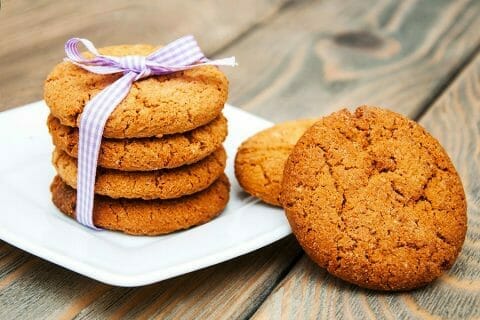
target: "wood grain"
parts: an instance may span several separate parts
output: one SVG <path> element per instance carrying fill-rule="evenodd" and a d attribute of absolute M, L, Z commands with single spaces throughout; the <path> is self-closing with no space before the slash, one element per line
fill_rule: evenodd
<path fill-rule="evenodd" d="M 254 319 L 285 319 L 314 318 L 329 319 L 333 317 L 349 319 L 369 319 L 373 318 L 404 319 L 424 318 L 467 319 L 480 317 L 480 183 L 479 175 L 480 169 L 480 53 L 476 58 L 453 84 L 421 119 L 420 123 L 439 140 L 451 157 L 463 181 L 468 203 L 468 229 L 467 236 L 462 252 L 453 268 L 431 285 L 411 292 L 388 294 L 365 290 L 346 283 L 329 275 L 304 256 L 254 315 Z"/>
<path fill-rule="evenodd" d="M 121 0 L 52 1 L 4 0 L 0 12 L 0 111 L 26 103 L 42 99 L 43 81 L 53 65 L 59 62 L 64 57 L 63 46 L 67 39 L 75 36 L 89 38 L 99 47 L 107 45 L 123 43 L 145 43 L 160 44 L 168 42 L 186 34 L 194 34 L 207 54 L 211 54 L 227 45 L 254 26 L 275 14 L 287 0 L 205 1 L 174 0 L 162 1 L 153 1 L 143 0 L 139 1 Z"/>
<path fill-rule="evenodd" d="M 451 1 L 447 0 L 431 1 L 348 1 L 302 1 L 291 5 L 290 10 L 222 52 L 226 55 L 235 54 L 241 68 L 226 71 L 231 81 L 231 102 L 259 115 L 277 121 L 301 117 L 324 115 L 345 106 L 356 106 L 361 104 L 380 105 L 414 117 L 447 85 L 451 76 L 461 69 L 466 58 L 477 49 L 480 39 L 480 1 Z"/>
<path fill-rule="evenodd" d="M 420 114 L 462 67 L 479 43 L 479 1 L 341 1 L 332 0 L 289 2 L 286 6 L 280 1 L 210 2 L 173 1 L 151 2 L 117 1 L 57 2 L 46 0 L 33 3 L 25 0 L 4 1 L 0 15 L 0 34 L 9 36 L 0 39 L 0 109 L 41 98 L 41 83 L 49 68 L 64 55 L 57 50 L 69 36 L 78 35 L 91 38 L 100 45 L 118 42 L 165 42 L 180 34 L 194 32 L 207 52 L 219 56 L 236 54 L 241 66 L 228 72 L 231 80 L 231 101 L 268 118 L 275 120 L 324 114 L 345 104 L 379 103 L 406 114 Z M 267 248 L 220 265 L 145 287 L 129 289 L 107 286 L 31 256 L 0 242 L 0 281 L 6 281 L 0 288 L 0 318 L 14 318 L 29 315 L 33 318 L 105 318 L 192 317 L 244 318 L 253 313 L 299 257 L 300 249 L 291 236 Z M 159 6 L 166 20 L 158 19 Z M 178 22 L 181 13 L 184 20 Z"/>

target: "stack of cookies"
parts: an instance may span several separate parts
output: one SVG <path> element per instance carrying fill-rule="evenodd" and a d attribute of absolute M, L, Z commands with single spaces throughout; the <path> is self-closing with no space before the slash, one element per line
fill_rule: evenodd
<path fill-rule="evenodd" d="M 110 116 L 106 124 L 98 160 L 93 217 L 94 224 L 99 227 L 139 235 L 155 235 L 169 233 L 207 222 L 222 212 L 229 200 L 229 183 L 225 173 L 226 154 L 222 144 L 227 134 L 227 121 L 221 112 L 228 96 L 228 80 L 217 67 L 205 66 L 164 76 L 154 76 L 135 82 L 126 98 L 121 102 Z M 53 153 L 53 164 L 58 174 L 51 185 L 52 198 L 55 205 L 65 214 L 74 217 L 76 204 L 77 166 L 80 116 L 86 103 L 107 86 L 119 78 L 122 74 L 102 75 L 91 73 L 67 61 L 56 65 L 45 82 L 44 98 L 51 112 L 47 122 L 55 149 Z M 107 47 L 99 50 L 101 54 L 113 56 L 138 55 L 149 55 L 156 47 L 146 45 Z"/>

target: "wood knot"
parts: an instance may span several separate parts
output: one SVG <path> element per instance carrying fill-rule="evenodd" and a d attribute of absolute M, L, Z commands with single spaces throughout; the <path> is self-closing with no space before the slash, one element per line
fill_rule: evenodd
<path fill-rule="evenodd" d="M 335 35 L 333 39 L 336 44 L 349 47 L 364 49 L 375 49 L 381 46 L 383 42 L 381 38 L 367 31 L 348 31 L 350 32 L 345 32 Z"/>

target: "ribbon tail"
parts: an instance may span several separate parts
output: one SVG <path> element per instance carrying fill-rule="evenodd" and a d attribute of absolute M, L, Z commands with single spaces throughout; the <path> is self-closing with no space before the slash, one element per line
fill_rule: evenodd
<path fill-rule="evenodd" d="M 208 65 L 225 66 L 229 66 L 234 67 L 238 65 L 235 56 L 231 56 L 233 57 L 222 58 L 222 59 L 211 60 L 207 60 L 202 64 L 204 65 Z"/>
<path fill-rule="evenodd" d="M 106 122 L 113 111 L 118 105 L 127 95 L 136 76 L 135 72 L 129 72 L 103 90 L 86 104 L 80 118 L 79 135 L 78 160 L 77 185 L 77 194 L 76 217 L 77 221 L 86 226 L 98 230 L 93 223 L 94 190 L 98 158 L 103 133 Z"/>

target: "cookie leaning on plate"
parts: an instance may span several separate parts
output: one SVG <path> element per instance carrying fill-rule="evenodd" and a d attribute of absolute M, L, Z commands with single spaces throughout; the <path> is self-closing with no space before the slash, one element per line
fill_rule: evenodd
<path fill-rule="evenodd" d="M 292 151 L 285 168 L 281 197 L 292 230 L 303 248 L 314 261 L 334 275 L 363 287 L 382 290 L 405 290 L 419 287 L 433 281 L 453 265 L 461 249 L 466 233 L 466 201 L 461 181 L 450 159 L 439 143 L 418 124 L 398 114 L 378 108 L 362 106 L 353 113 L 343 110 L 322 119 L 307 130 Z"/>
<path fill-rule="evenodd" d="M 189 228 L 207 222 L 220 214 L 227 204 L 229 197 L 229 183 L 227 178 L 224 174 L 208 188 L 195 194 L 176 199 L 162 200 L 118 199 L 112 199 L 108 197 L 95 195 L 93 219 L 95 225 L 109 230 L 115 230 L 136 235 L 159 235 Z M 55 205 L 65 214 L 71 217 L 75 217 L 76 191 L 56 176 L 51 186 L 52 198 Z"/>
<path fill-rule="evenodd" d="M 278 198 L 281 188 L 284 165 L 289 155 L 295 144 L 301 136 L 316 121 L 312 120 L 298 120 L 278 124 L 271 127 L 256 134 L 245 141 L 241 145 L 238 149 L 235 160 L 235 175 L 241 187 L 248 193 L 259 198 L 265 202 L 276 206 L 280 206 Z"/>
<path fill-rule="evenodd" d="M 227 135 L 227 119 L 221 114 L 211 122 L 205 125 L 188 132 L 164 136 L 160 138 L 154 137 L 149 138 L 115 139 L 103 138 L 97 164 L 102 167 L 126 171 L 143 171 L 177 167 L 193 163 L 204 158 L 219 148 Z M 48 118 L 47 123 L 54 145 L 72 157 L 78 157 L 78 129 L 62 125 L 58 119 L 50 115 Z"/>
<path fill-rule="evenodd" d="M 128 95 L 116 108 L 110 116 L 106 124 L 103 135 L 109 138 L 128 138 L 149 137 L 189 131 L 206 124 L 220 115 L 228 94 L 228 81 L 224 74 L 217 68 L 213 66 L 203 66 L 192 69 L 173 73 L 168 75 L 148 77 L 134 83 Z M 44 90 L 44 98 L 52 113 L 65 126 L 78 127 L 80 116 L 86 103 L 94 96 L 123 75 L 121 74 L 101 75 L 89 72 L 69 62 L 65 61 L 55 66 L 45 81 Z M 121 45 L 102 48 L 98 50 L 101 54 L 113 56 L 140 55 L 146 56 L 155 50 L 155 46 L 145 45 Z"/>
<path fill-rule="evenodd" d="M 139 198 L 147 200 L 150 199 L 170 199 L 192 194 L 204 190 L 222 175 L 225 168 L 226 158 L 225 148 L 221 147 L 219 149 L 200 161 L 193 164 L 172 169 L 167 169 L 151 171 L 138 171 L 129 172 L 100 168 L 97 169 L 95 188 L 95 193 L 113 198 Z M 59 176 L 62 180 L 72 188 L 76 188 L 77 182 L 77 160 L 69 156 L 64 152 L 56 149 L 53 154 L 53 164 Z"/>

